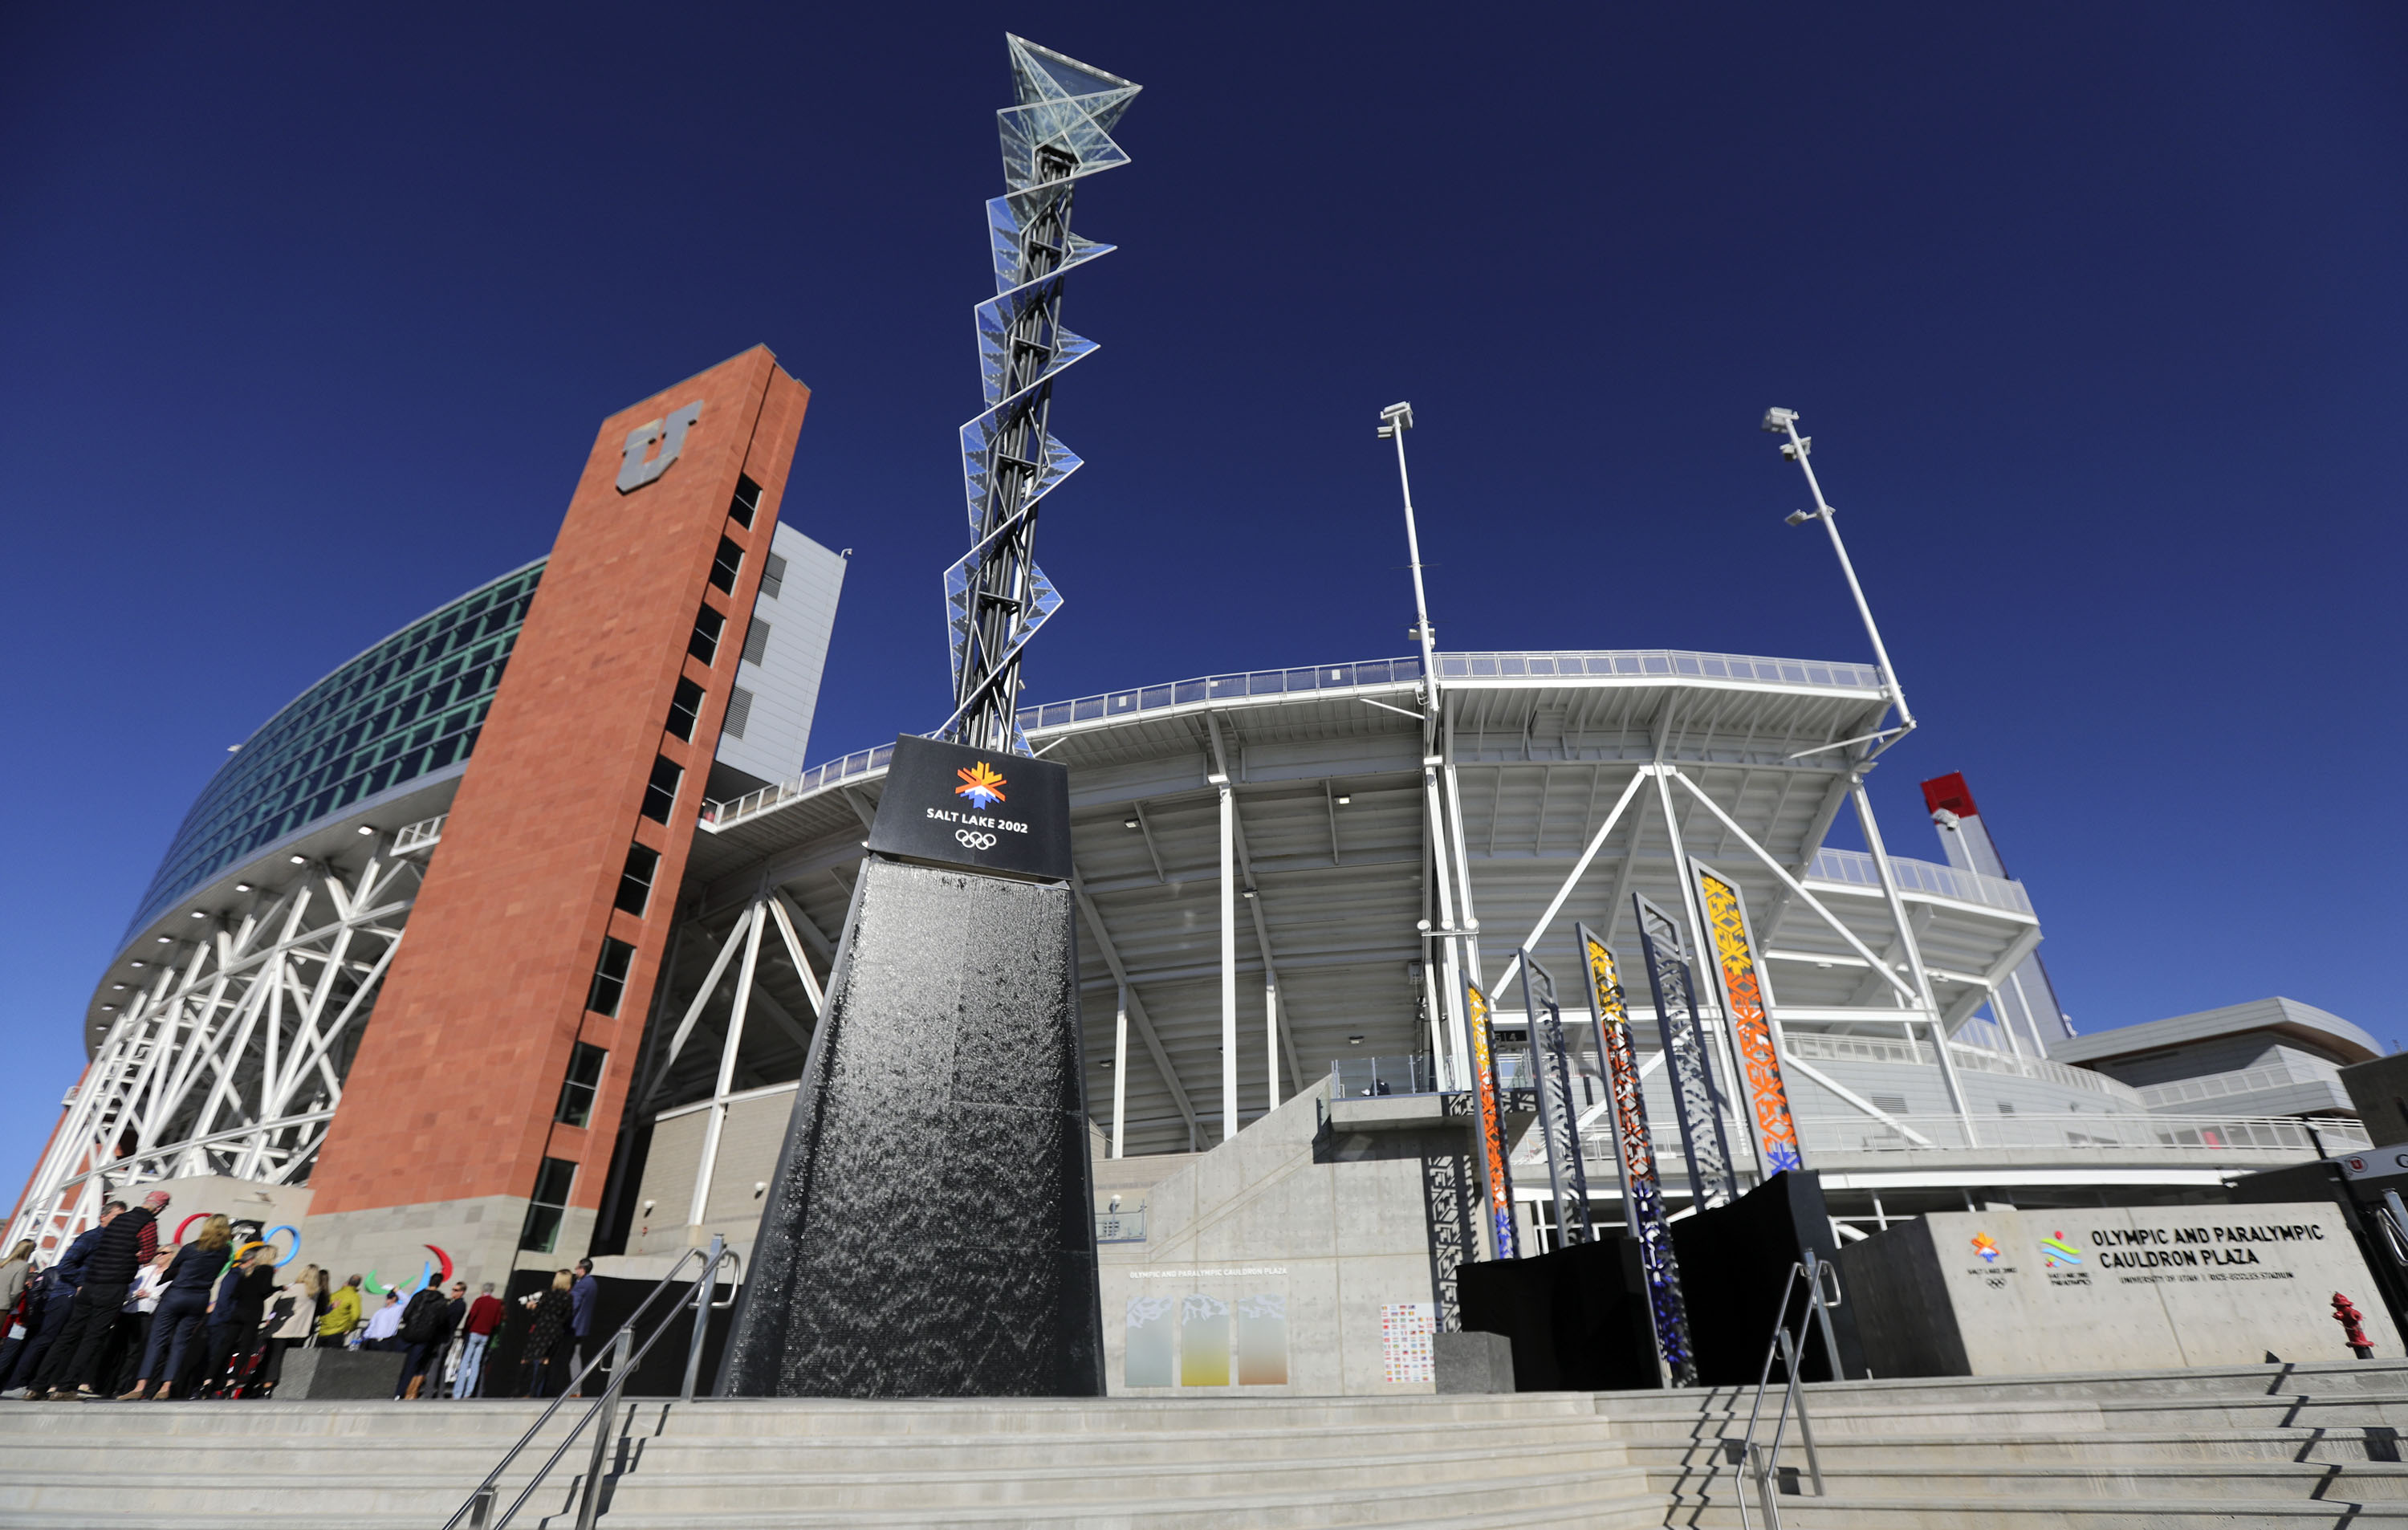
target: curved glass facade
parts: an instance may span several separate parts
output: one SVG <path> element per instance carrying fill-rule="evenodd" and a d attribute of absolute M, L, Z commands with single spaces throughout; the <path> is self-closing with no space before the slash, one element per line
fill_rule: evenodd
<path fill-rule="evenodd" d="M 259 851 L 369 796 L 466 759 L 473 747 L 545 565 L 539 560 L 471 591 L 360 654 L 294 699 L 260 728 L 208 782 L 181 823 L 127 931 L 129 938 L 191 890 Z"/>

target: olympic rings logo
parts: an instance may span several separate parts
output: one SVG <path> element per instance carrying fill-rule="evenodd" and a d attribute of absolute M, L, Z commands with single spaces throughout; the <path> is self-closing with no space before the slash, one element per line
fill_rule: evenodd
<path fill-rule="evenodd" d="M 984 850 L 993 848 L 997 841 L 997 835 L 987 832 L 966 829 L 956 829 L 954 836 L 959 843 L 973 850 Z"/>

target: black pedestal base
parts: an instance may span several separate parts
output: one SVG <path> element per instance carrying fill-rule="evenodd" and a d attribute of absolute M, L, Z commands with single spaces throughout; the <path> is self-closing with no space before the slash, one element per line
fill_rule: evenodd
<path fill-rule="evenodd" d="M 738 1396 L 1093 1396 L 1104 1394 L 1077 986 L 1073 896 L 1068 888 L 890 862 L 867 858 L 746 1279 L 720 1392 Z"/>
<path fill-rule="evenodd" d="M 1618 1237 L 1519 1259 L 1465 1264 L 1456 1272 L 1464 1329 L 1505 1335 L 1512 1342 L 1515 1391 L 1590 1391 L 1642 1389 L 1661 1386 L 1639 1247 L 1633 1240 Z"/>
<path fill-rule="evenodd" d="M 1839 1252 L 1815 1170 L 1784 1171 L 1729 1204 L 1670 1223 L 1700 1384 L 1754 1386 L 1759 1380 L 1784 1284 L 1809 1247 L 1824 1261 L 1836 1264 Z M 1845 1294 L 1830 1314 L 1843 1370 L 1850 1380 L 1866 1376 L 1855 1310 Z M 1820 1331 L 1810 1325 L 1800 1366 L 1808 1380 L 1832 1380 Z M 1805 1301 L 1802 1280 L 1792 1291 L 1787 1316 L 1793 1334 Z"/>

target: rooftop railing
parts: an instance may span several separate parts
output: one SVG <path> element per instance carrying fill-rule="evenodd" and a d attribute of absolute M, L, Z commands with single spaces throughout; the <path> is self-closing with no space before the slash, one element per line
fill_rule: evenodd
<path fill-rule="evenodd" d="M 793 780 L 766 787 L 729 801 L 706 801 L 700 819 L 705 823 L 720 827 L 848 779 L 884 768 L 892 758 L 892 744 L 854 752 L 807 770 Z"/>
<path fill-rule="evenodd" d="M 1618 651 L 1525 651 L 1441 653 L 1435 656 L 1440 679 L 1556 678 L 1682 678 L 1818 687 L 1874 695 L 1882 690 L 1878 671 L 1867 665 L 1670 650 Z M 1422 679 L 1421 661 L 1406 657 L 1207 676 L 1026 707 L 1016 715 L 1023 729 L 1030 732 L 1227 699 L 1410 684 Z M 892 746 L 883 746 L 814 766 L 794 780 L 764 788 L 730 801 L 705 803 L 702 822 L 722 826 L 840 781 L 885 766 Z"/>
<path fill-rule="evenodd" d="M 1964 1121 L 1953 1115 L 1893 1115 L 1888 1122 L 1864 1114 L 1800 1118 L 1796 1123 L 1810 1168 L 1818 1153 L 1876 1152 L 1904 1155 L 2048 1150 L 2100 1152 L 2110 1162 L 2144 1157 L 2201 1158 L 2245 1151 L 2295 1153 L 2303 1158 L 2361 1151 L 2371 1145 L 2363 1129 L 2352 1120 L 2279 1117 L 2128 1115 L 2076 1113 L 1981 1116 L 1975 1121 L 1976 1143 L 1967 1144 Z M 1592 1186 L 1612 1187 L 1615 1149 L 1609 1128 L 1599 1122 L 1583 1132 L 1583 1157 L 1592 1164 Z M 1667 1139 L 1659 1131 L 1656 1144 L 1662 1171 L 1677 1178 L 1683 1171 L 1677 1138 Z M 1515 1164 L 1543 1163 L 1543 1151 L 1533 1135 L 1515 1154 Z M 1734 1117 L 1726 1120 L 1734 1145 L 1743 1141 L 1743 1127 Z"/>
<path fill-rule="evenodd" d="M 1875 694 L 1883 688 L 1878 671 L 1872 666 L 1685 651 L 1651 650 L 1647 651 L 1505 651 L 1442 653 L 1436 655 L 1439 679 L 1584 677 L 1683 677 L 1822 687 Z"/>
<path fill-rule="evenodd" d="M 1902 888 L 2029 915 L 2033 912 L 2029 897 L 2020 883 L 1938 864 L 1892 856 L 1891 864 Z M 1806 875 L 1809 880 L 1837 881 L 1876 889 L 1881 885 L 1874 859 L 1867 852 L 1826 848 L 1818 851 Z"/>
<path fill-rule="evenodd" d="M 1958 1068 L 2020 1077 L 2136 1103 L 2145 1103 L 2142 1092 L 2104 1075 L 2042 1058 L 2023 1057 L 1952 1041 L 1950 1058 Z M 1784 1041 L 1789 1053 L 1806 1061 L 1857 1062 L 1936 1067 L 1937 1058 L 1928 1043 L 1902 1038 L 1818 1033 L 1787 1028 Z"/>
<path fill-rule="evenodd" d="M 2347 1097 L 2336 1066 L 2301 1059 L 2285 1059 L 2257 1067 L 2179 1080 L 2141 1088 L 2138 1092 L 2142 1103 L 2153 1111 L 2163 1106 L 2192 1104 L 2303 1084 L 2329 1085 L 2337 1103 Z"/>
<path fill-rule="evenodd" d="M 1420 660 L 1402 658 L 1210 676 L 1022 708 L 1017 716 L 1023 730 L 1030 731 L 1226 699 L 1407 684 L 1421 679 Z"/>
<path fill-rule="evenodd" d="M 1962 1120 L 1953 1115 L 1897 1116 L 1895 1126 L 1867 1115 L 1807 1118 L 1798 1122 L 1810 1165 L 1815 1152 L 1875 1151 L 1905 1153 L 2031 1149 L 2094 1151 L 2126 1155 L 2171 1153 L 2205 1156 L 2236 1151 L 2274 1150 L 2315 1157 L 2320 1143 L 2326 1152 L 2354 1151 L 2372 1145 L 2356 1122 L 2228 1115 L 2019 1114 L 1978 1116 L 1973 1126 L 1979 1141 L 1968 1148 Z M 1917 1143 L 1903 1128 L 1928 1140 Z"/>

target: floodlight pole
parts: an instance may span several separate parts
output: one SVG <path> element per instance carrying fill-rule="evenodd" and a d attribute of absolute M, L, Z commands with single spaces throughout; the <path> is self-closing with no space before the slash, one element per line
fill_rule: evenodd
<path fill-rule="evenodd" d="M 1429 618 L 1403 435 L 1414 424 L 1410 403 L 1399 402 L 1380 411 L 1379 436 L 1395 442 L 1416 613 L 1415 632 L 1421 655 L 1424 736 L 1422 755 L 1425 804 L 1435 869 L 1440 928 L 1427 934 L 1440 941 L 1443 977 L 1440 997 L 1449 1022 L 1445 1027 L 1454 1054 L 1457 1087 L 1472 1087 L 1463 983 L 1467 969 L 1476 972 L 1476 955 L 1468 953 L 1460 943 L 1470 939 L 1471 921 L 1467 913 L 1462 930 L 1455 926 L 1456 888 L 1465 870 L 1454 858 L 1455 836 L 1451 834 L 1438 772 L 1443 759 L 1439 751 L 1441 706 L 1435 663 L 1434 633 Z M 1469 908 L 1468 883 L 1461 902 Z"/>
<path fill-rule="evenodd" d="M 1862 745 L 1861 752 L 1848 765 L 1850 799 L 1857 817 L 1932 1037 L 1936 1058 L 1945 1091 L 1958 1117 L 1968 1148 L 1976 1145 L 1976 1128 L 1949 1051 L 1949 1038 L 1917 938 L 1864 785 L 1864 767 L 1917 727 L 1836 523 L 1836 512 L 1825 498 L 1810 462 L 1811 439 L 1797 432 L 1797 411 L 1777 407 L 1768 409 L 1761 423 L 1765 431 L 1786 437 L 1781 451 L 1800 467 L 1816 509 L 1794 512 L 1788 519 L 1793 525 L 1812 518 L 1822 520 L 1871 644 L 1885 690 L 1899 719 L 1898 725 L 1846 743 Z"/>
<path fill-rule="evenodd" d="M 1816 507 L 1814 512 L 1796 511 L 1788 520 L 1795 524 L 1811 518 L 1822 520 L 1871 644 L 1885 689 L 1900 718 L 1898 727 L 1875 736 L 1862 759 L 1869 761 L 1918 726 L 1904 695 L 1867 598 L 1836 524 L 1836 512 L 1825 498 L 1810 462 L 1811 439 L 1798 434 L 1796 411 L 1777 407 L 1768 410 L 1761 427 L 1769 433 L 1786 436 L 1782 453 L 1799 465 Z"/>

